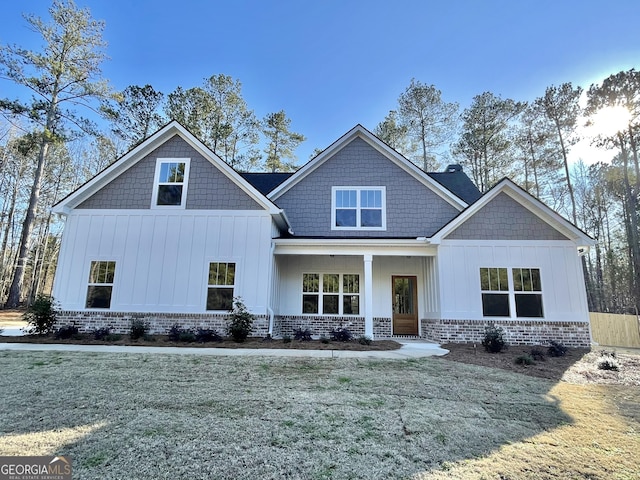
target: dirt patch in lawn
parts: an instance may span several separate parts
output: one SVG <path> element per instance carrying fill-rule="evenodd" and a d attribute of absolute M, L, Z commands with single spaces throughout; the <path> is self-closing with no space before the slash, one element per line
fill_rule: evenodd
<path fill-rule="evenodd" d="M 441 346 L 451 352 L 443 357 L 436 357 L 444 360 L 462 363 L 502 369 L 535 377 L 553 380 L 562 380 L 576 384 L 590 384 L 633 385 L 640 386 L 640 353 L 632 353 L 627 350 L 620 352 L 613 349 L 602 349 L 568 348 L 564 356 L 555 357 L 548 355 L 547 347 L 538 346 L 545 354 L 542 360 L 534 360 L 533 364 L 525 365 L 515 362 L 521 356 L 531 356 L 532 346 L 510 346 L 505 350 L 499 353 L 487 353 L 480 344 L 446 344 Z M 619 370 L 601 370 L 598 365 L 605 360 L 617 364 Z"/>
<path fill-rule="evenodd" d="M 319 340 L 303 341 L 293 340 L 286 342 L 281 339 L 267 339 L 259 337 L 250 337 L 244 342 L 238 343 L 228 339 L 215 342 L 180 342 L 170 341 L 166 335 L 152 335 L 147 338 L 133 341 L 128 335 L 120 335 L 111 340 L 95 340 L 92 334 L 79 334 L 69 339 L 57 339 L 52 335 L 43 336 L 37 335 L 13 336 L 0 336 L 0 342 L 15 343 L 71 344 L 88 345 L 125 345 L 159 347 L 187 347 L 210 348 L 236 348 L 259 349 L 287 349 L 310 350 L 336 350 L 369 351 L 394 350 L 399 349 L 402 345 L 395 341 L 389 340 L 370 341 L 370 344 L 361 344 L 357 339 L 347 342 L 330 341 L 326 344 Z"/>

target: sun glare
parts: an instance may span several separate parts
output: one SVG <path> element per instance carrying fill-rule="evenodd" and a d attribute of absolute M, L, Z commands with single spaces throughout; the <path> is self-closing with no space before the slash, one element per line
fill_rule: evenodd
<path fill-rule="evenodd" d="M 621 106 L 613 106 L 611 107 L 605 107 L 599 110 L 593 117 L 591 128 L 591 134 L 594 136 L 598 135 L 607 136 L 611 136 L 626 129 L 630 119 L 630 112 L 625 108 Z"/>

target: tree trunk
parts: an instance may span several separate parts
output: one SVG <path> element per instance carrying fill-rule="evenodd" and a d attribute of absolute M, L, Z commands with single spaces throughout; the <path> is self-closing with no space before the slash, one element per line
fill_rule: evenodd
<path fill-rule="evenodd" d="M 569 169 L 566 149 L 562 133 L 561 128 L 558 122 L 555 122 L 560 142 L 564 165 L 566 177 L 567 185 L 569 192 L 572 208 L 572 216 L 573 222 L 577 227 L 577 222 L 576 207 L 575 198 L 571 182 Z"/>

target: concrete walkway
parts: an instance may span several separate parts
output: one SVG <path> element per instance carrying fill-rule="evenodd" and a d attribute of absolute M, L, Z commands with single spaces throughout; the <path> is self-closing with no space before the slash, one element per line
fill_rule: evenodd
<path fill-rule="evenodd" d="M 0 351 L 51 351 L 74 352 L 131 353 L 187 354 L 194 355 L 288 357 L 345 358 L 395 359 L 409 359 L 446 355 L 449 351 L 441 348 L 438 344 L 428 343 L 417 341 L 401 341 L 402 346 L 399 350 L 379 351 L 316 350 L 286 349 L 211 348 L 174 347 L 119 346 L 115 345 L 84 345 L 62 344 L 0 343 Z"/>

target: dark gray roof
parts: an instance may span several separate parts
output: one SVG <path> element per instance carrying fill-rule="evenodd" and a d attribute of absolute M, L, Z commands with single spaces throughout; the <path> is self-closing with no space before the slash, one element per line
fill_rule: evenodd
<path fill-rule="evenodd" d="M 442 172 L 430 172 L 426 174 L 439 183 L 455 195 L 457 196 L 469 205 L 478 200 L 483 195 L 476 186 L 462 170 L 449 169 L 448 171 Z"/>
<path fill-rule="evenodd" d="M 289 178 L 294 173 L 240 173 L 240 175 L 262 194 L 266 196 L 269 193 L 279 185 Z"/>

